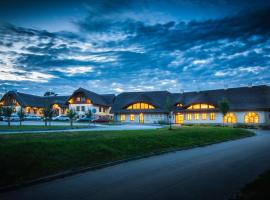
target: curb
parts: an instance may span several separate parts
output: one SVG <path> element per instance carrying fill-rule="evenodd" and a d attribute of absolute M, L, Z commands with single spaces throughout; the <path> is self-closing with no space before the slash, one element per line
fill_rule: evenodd
<path fill-rule="evenodd" d="M 203 147 L 207 146 L 221 143 L 226 142 L 233 141 L 237 140 L 251 137 L 256 135 L 253 131 L 254 135 L 242 136 L 237 138 L 231 139 L 227 139 L 220 141 L 212 142 L 199 145 L 190 146 L 190 147 L 177 148 L 156 152 L 148 153 L 143 155 L 135 156 L 130 158 L 118 160 L 110 162 L 103 163 L 92 166 L 80 168 L 73 169 L 65 171 L 52 175 L 43 177 L 29 181 L 27 181 L 23 183 L 5 186 L 4 187 L 0 187 L 0 193 L 11 191 L 22 188 L 34 185 L 51 181 L 58 179 L 63 178 L 74 175 L 90 171 L 92 171 L 112 166 L 135 160 L 137 160 L 154 156 L 156 156 L 168 153 L 172 153 L 180 151 Z"/>

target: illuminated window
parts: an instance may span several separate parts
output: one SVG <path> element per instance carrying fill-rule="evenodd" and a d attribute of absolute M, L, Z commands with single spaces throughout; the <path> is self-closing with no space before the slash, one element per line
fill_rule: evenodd
<path fill-rule="evenodd" d="M 213 105 L 205 104 L 194 104 L 190 106 L 186 109 L 214 109 L 215 107 Z"/>
<path fill-rule="evenodd" d="M 130 116 L 130 121 L 134 121 L 135 120 L 135 116 L 136 115 L 132 114 Z"/>
<path fill-rule="evenodd" d="M 215 113 L 210 113 L 210 120 L 215 120 Z"/>
<path fill-rule="evenodd" d="M 121 121 L 125 121 L 126 116 L 122 114 L 121 116 L 120 114 L 120 119 Z"/>
<path fill-rule="evenodd" d="M 233 113 L 227 113 L 224 117 L 223 121 L 224 119 L 224 123 L 227 123 L 232 124 L 237 122 L 237 119 L 235 114 Z"/>
<path fill-rule="evenodd" d="M 194 119 L 197 120 L 199 120 L 199 114 L 197 113 L 194 114 Z"/>
<path fill-rule="evenodd" d="M 140 102 L 142 103 L 135 103 L 128 106 L 127 109 L 129 110 L 144 109 L 154 109 L 156 108 L 152 105 L 146 103 Z"/>
<path fill-rule="evenodd" d="M 247 123 L 252 124 L 259 123 L 259 115 L 254 112 L 248 112 L 244 117 L 244 122 Z"/>
<path fill-rule="evenodd" d="M 180 103 L 179 103 L 175 105 L 178 107 L 182 107 L 184 105 Z"/>
<path fill-rule="evenodd" d="M 76 100 L 78 102 L 82 101 L 81 100 L 81 97 L 77 97 Z"/>
<path fill-rule="evenodd" d="M 192 114 L 187 114 L 186 117 L 187 115 L 187 119 L 188 121 L 192 120 Z"/>
<path fill-rule="evenodd" d="M 207 114 L 206 113 L 202 113 L 202 120 L 206 120 L 207 118 Z"/>

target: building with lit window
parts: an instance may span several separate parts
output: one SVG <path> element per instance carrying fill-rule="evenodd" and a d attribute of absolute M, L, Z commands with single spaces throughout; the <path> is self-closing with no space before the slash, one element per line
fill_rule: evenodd
<path fill-rule="evenodd" d="M 171 108 L 171 121 L 176 124 L 219 124 L 223 123 L 228 124 L 270 124 L 270 86 L 260 85 L 262 86 L 244 87 L 193 92 L 177 93 L 171 93 L 167 91 L 129 92 L 124 92 L 117 95 L 111 94 L 98 94 L 82 88 L 77 89 L 71 96 L 56 96 L 44 97 L 32 95 L 11 91 L 4 95 L 0 102 L 4 106 L 9 98 L 15 105 L 15 111 L 21 106 L 24 108 L 26 113 L 40 115 L 42 110 L 46 105 L 50 105 L 55 110 L 56 115 L 66 114 L 67 110 L 71 109 L 75 110 L 79 117 L 85 117 L 86 112 L 95 110 L 95 114 L 96 118 L 108 118 L 125 123 L 143 124 L 152 123 L 165 123 L 169 121 L 168 116 L 167 101 L 170 100 Z M 228 100 L 230 110 L 224 117 L 219 108 L 219 102 L 224 99 Z"/>

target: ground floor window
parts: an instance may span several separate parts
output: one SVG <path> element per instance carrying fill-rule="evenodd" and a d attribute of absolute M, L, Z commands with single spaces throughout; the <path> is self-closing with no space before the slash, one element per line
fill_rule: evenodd
<path fill-rule="evenodd" d="M 142 113 L 140 113 L 139 117 L 139 121 L 140 123 L 144 123 L 144 114 Z"/>
<path fill-rule="evenodd" d="M 235 114 L 233 113 L 227 113 L 224 117 L 224 123 L 227 123 L 232 124 L 237 122 L 237 119 Z"/>
<path fill-rule="evenodd" d="M 125 121 L 125 115 L 121 114 L 123 115 L 120 115 L 120 119 L 121 121 Z"/>
<path fill-rule="evenodd" d="M 130 121 L 134 121 L 135 120 L 135 116 L 136 115 L 132 114 L 130 116 Z"/>
<path fill-rule="evenodd" d="M 178 124 L 182 124 L 184 121 L 184 115 L 179 113 L 175 115 L 175 123 Z"/>
<path fill-rule="evenodd" d="M 76 106 L 76 111 L 80 111 L 80 106 Z"/>
<path fill-rule="evenodd" d="M 259 123 L 259 115 L 257 113 L 253 112 L 248 112 L 244 117 L 244 122 L 247 123 L 254 124 L 255 123 Z"/>
<path fill-rule="evenodd" d="M 202 120 L 206 120 L 207 118 L 207 114 L 206 113 L 202 113 Z"/>
<path fill-rule="evenodd" d="M 194 114 L 194 119 L 197 120 L 199 120 L 199 114 L 197 113 Z"/>
<path fill-rule="evenodd" d="M 215 113 L 210 113 L 210 120 L 215 120 Z"/>
<path fill-rule="evenodd" d="M 188 121 L 192 120 L 192 114 L 187 114 L 186 117 Z"/>

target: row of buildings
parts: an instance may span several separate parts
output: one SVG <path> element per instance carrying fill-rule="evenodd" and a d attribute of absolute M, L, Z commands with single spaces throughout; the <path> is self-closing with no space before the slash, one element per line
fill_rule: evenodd
<path fill-rule="evenodd" d="M 0 105 L 6 106 L 8 99 L 12 101 L 14 105 L 14 113 L 22 106 L 26 113 L 39 116 L 42 115 L 42 109 L 47 106 L 52 107 L 56 115 L 63 115 L 67 114 L 68 109 L 74 109 L 77 113 L 79 117 L 84 117 L 85 113 L 90 109 L 95 111 L 95 118 L 108 118 L 129 123 L 159 123 L 168 121 L 168 116 L 166 106 L 166 102 L 169 97 L 172 101 L 173 109 L 172 121 L 177 124 L 213 124 L 224 123 L 233 124 L 237 123 L 252 124 L 270 124 L 270 87 L 265 85 L 260 86 L 246 87 L 201 91 L 179 93 L 171 93 L 167 91 L 131 92 L 124 92 L 117 95 L 111 94 L 100 94 L 81 88 L 78 89 L 69 96 L 39 96 L 12 91 L 7 92 L 0 101 Z M 230 109 L 224 117 L 218 108 L 219 102 L 224 99 L 228 100 Z"/>

